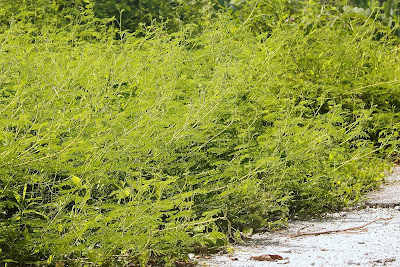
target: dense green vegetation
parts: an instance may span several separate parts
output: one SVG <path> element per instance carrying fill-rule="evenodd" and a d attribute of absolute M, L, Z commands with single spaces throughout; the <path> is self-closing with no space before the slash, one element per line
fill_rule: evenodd
<path fill-rule="evenodd" d="M 133 9 L 135 1 L 125 1 L 119 13 L 131 12 L 131 20 L 114 19 L 106 12 L 115 1 L 32 1 L 7 1 L 0 9 L 0 260 L 4 264 L 108 265 L 145 264 L 173 265 L 176 260 L 185 261 L 188 252 L 212 252 L 229 245 L 229 240 L 240 241 L 241 232 L 248 232 L 252 229 L 274 229 L 285 224 L 288 218 L 334 211 L 360 202 L 363 194 L 379 184 L 392 162 L 399 159 L 400 99 L 400 53 L 396 10 L 389 14 L 343 5 L 324 5 L 314 2 L 268 1 L 244 2 L 236 5 L 210 1 L 178 2 L 172 7 L 165 1 L 150 1 Z M 176 12 L 165 20 L 152 20 L 152 10 L 168 13 L 169 7 Z"/>

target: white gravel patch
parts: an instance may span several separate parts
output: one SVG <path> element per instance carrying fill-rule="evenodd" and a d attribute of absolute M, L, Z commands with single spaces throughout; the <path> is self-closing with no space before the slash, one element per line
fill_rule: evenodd
<path fill-rule="evenodd" d="M 332 217 L 319 220 L 299 221 L 290 223 L 287 230 L 271 233 L 254 234 L 245 244 L 234 247 L 234 254 L 215 255 L 208 259 L 197 259 L 202 266 L 233 266 L 237 267 L 276 266 L 371 266 L 400 266 L 400 211 L 395 209 L 379 208 L 362 210 L 338 213 Z M 335 230 L 361 226 L 380 218 L 388 220 L 380 220 L 357 230 L 320 235 L 313 235 L 294 237 L 288 236 L 300 233 L 306 233 Z M 281 256 L 285 259 L 274 262 L 250 260 L 250 257 L 267 254 L 276 254 Z"/>
<path fill-rule="evenodd" d="M 374 192 L 367 196 L 375 208 L 369 208 L 336 213 L 324 218 L 304 221 L 291 221 L 286 229 L 271 233 L 263 233 L 254 235 L 242 245 L 235 246 L 233 254 L 223 254 L 213 255 L 207 259 L 196 259 L 200 265 L 209 266 L 253 267 L 262 266 L 291 266 L 295 267 L 310 266 L 366 266 L 400 266 L 400 208 L 397 204 L 400 200 L 400 166 L 386 179 L 389 183 L 376 192 Z M 289 237 L 301 233 L 313 233 L 317 232 L 341 230 L 361 226 L 365 226 L 351 231 L 341 231 L 328 234 Z M 250 257 L 266 255 L 281 255 L 284 260 L 270 261 L 256 261 Z"/>

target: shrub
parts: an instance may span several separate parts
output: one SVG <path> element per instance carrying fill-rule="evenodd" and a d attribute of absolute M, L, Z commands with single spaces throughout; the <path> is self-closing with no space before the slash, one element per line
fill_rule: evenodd
<path fill-rule="evenodd" d="M 83 23 L 63 28 L 43 27 L 33 34 L 23 24 L 16 22 L 1 33 L 0 120 L 0 185 L 0 245 L 2 262 L 29 263 L 47 263 L 146 264 L 150 262 L 168 265 L 194 251 L 213 250 L 226 245 L 229 237 L 240 238 L 239 232 L 251 228 L 273 228 L 281 226 L 292 216 L 318 214 L 358 203 L 364 193 L 378 185 L 390 160 L 398 158 L 399 74 L 398 39 L 378 23 L 338 13 L 331 23 L 310 24 L 294 21 L 282 22 L 265 34 L 255 35 L 248 24 L 240 24 L 223 15 L 203 29 L 191 24 L 174 33 L 168 33 L 162 25 L 145 26 L 140 33 L 126 34 L 119 40 L 114 40 L 114 31 L 93 31 Z"/>

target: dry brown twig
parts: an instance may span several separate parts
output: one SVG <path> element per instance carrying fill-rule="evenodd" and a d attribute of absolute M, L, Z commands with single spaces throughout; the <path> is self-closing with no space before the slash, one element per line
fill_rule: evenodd
<path fill-rule="evenodd" d="M 366 227 L 367 226 L 375 222 L 382 220 L 387 221 L 392 219 L 394 217 L 389 217 L 391 218 L 380 218 L 372 221 L 363 225 L 349 228 L 343 229 L 333 230 L 317 232 L 304 233 L 300 233 L 295 235 L 291 235 L 288 237 L 292 238 L 302 236 L 316 235 L 329 234 L 335 233 L 348 231 L 355 230 Z"/>
<path fill-rule="evenodd" d="M 314 224 L 310 224 L 312 225 L 307 226 L 309 225 L 299 228 L 301 229 L 297 230 L 297 234 L 301 234 L 301 230 L 302 231 L 307 228 L 311 226 L 314 226 Z"/>

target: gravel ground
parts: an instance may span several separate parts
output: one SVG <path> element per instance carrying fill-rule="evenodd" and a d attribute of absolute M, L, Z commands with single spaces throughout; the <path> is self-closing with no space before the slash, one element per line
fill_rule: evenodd
<path fill-rule="evenodd" d="M 278 232 L 255 234 L 245 244 L 234 247 L 234 254 L 221 254 L 212 256 L 208 259 L 196 259 L 202 266 L 233 266 L 237 267 L 268 266 L 367 266 L 400 266 L 400 167 L 396 167 L 391 175 L 387 178 L 388 182 L 378 191 L 371 193 L 366 201 L 368 207 L 364 209 L 347 211 L 333 214 L 321 219 L 302 221 L 291 221 L 287 228 Z M 280 255 L 283 259 L 275 261 L 259 261 L 249 258 L 261 255 Z M 317 235 L 303 235 L 295 237 L 290 237 L 298 234 L 323 232 L 326 231 L 338 231 L 330 233 Z M 341 230 L 355 227 L 356 229 L 346 231 Z"/>

